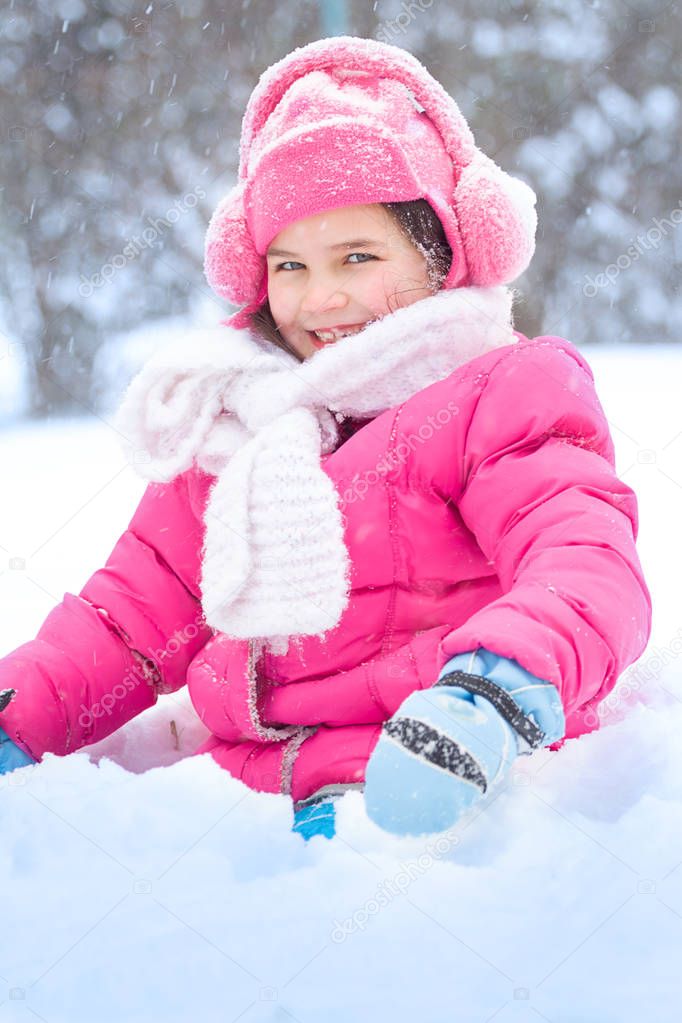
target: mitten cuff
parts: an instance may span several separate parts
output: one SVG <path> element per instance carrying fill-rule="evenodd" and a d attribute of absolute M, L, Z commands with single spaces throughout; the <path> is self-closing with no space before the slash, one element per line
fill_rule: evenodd
<path fill-rule="evenodd" d="M 564 712 L 559 693 L 555 685 L 533 675 L 514 660 L 497 655 L 484 648 L 457 655 L 446 663 L 440 673 L 437 684 L 452 684 L 485 696 L 526 741 L 532 749 L 542 746 L 550 745 L 565 734 L 566 725 Z M 464 673 L 494 683 L 508 694 L 523 714 L 514 721 L 514 708 L 505 701 L 502 692 L 491 691 L 491 695 L 483 691 L 481 682 L 451 681 L 442 681 L 454 672 Z"/>
<path fill-rule="evenodd" d="M 496 710 L 532 750 L 545 744 L 545 735 L 533 719 L 526 715 L 505 688 L 487 678 L 459 670 L 445 673 L 435 685 L 448 688 L 457 687 L 465 690 L 469 693 L 481 696 L 488 700 Z"/>

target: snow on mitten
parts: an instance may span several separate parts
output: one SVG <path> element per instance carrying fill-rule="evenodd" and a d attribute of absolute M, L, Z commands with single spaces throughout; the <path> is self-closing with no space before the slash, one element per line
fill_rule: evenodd
<path fill-rule="evenodd" d="M 566 724 L 557 688 L 524 670 L 518 663 L 482 649 L 477 652 L 457 655 L 445 665 L 434 688 L 412 692 L 385 725 L 367 766 L 364 796 L 368 814 L 377 825 L 392 833 L 417 835 L 445 830 L 491 791 L 506 775 L 516 756 L 561 738 Z"/>

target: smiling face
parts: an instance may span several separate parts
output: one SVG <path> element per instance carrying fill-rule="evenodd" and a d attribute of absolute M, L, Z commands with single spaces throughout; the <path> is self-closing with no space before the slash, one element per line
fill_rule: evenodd
<path fill-rule="evenodd" d="M 296 221 L 278 234 L 271 243 L 267 253 L 268 296 L 271 312 L 283 338 L 301 357 L 307 358 L 328 344 L 335 344 L 345 334 L 358 332 L 369 322 L 434 293 L 434 284 L 428 282 L 426 258 L 408 239 L 392 215 L 380 204 L 343 207 Z"/>

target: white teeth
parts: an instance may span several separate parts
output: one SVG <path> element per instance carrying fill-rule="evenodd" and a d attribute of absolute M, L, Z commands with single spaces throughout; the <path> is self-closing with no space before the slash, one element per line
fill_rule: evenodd
<path fill-rule="evenodd" d="M 313 331 L 317 338 L 324 343 L 328 343 L 358 332 L 363 327 L 358 327 L 347 331 L 341 331 L 325 330 Z"/>

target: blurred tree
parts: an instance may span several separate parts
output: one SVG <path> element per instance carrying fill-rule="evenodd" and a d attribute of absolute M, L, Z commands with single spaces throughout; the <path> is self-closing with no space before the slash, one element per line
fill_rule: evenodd
<path fill-rule="evenodd" d="M 211 292 L 202 275 L 203 235 L 212 210 L 236 177 L 240 121 L 250 92 L 265 67 L 292 49 L 324 35 L 332 15 L 346 17 L 349 33 L 394 43 L 414 52 L 452 94 L 472 126 L 478 144 L 507 170 L 527 180 L 538 194 L 538 247 L 532 266 L 518 282 L 517 326 L 527 334 L 558 333 L 580 342 L 681 339 L 679 141 L 680 26 L 674 3 L 609 0 L 500 0 L 383 0 L 346 3 L 335 11 L 312 0 L 286 5 L 247 0 L 232 4 L 207 0 L 156 3 L 127 0 L 27 0 L 1 10 L 0 95 L 5 173 L 0 211 L 0 294 L 7 333 L 24 347 L 32 371 L 30 415 L 98 409 L 110 383 L 96 372 L 94 357 L 104 342 L 149 320 L 177 314 L 216 323 L 230 311 Z"/>

